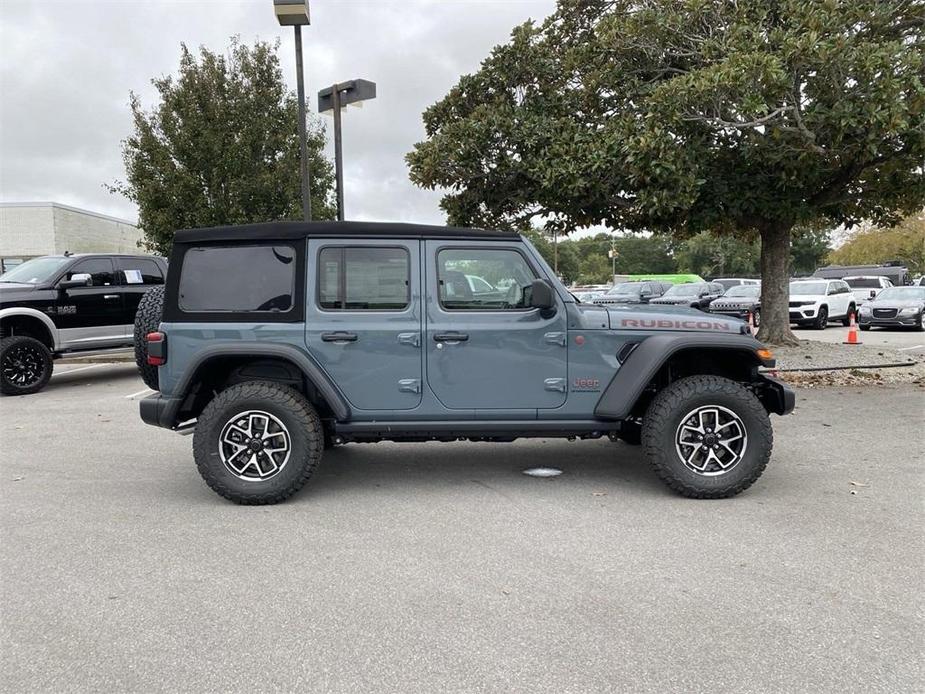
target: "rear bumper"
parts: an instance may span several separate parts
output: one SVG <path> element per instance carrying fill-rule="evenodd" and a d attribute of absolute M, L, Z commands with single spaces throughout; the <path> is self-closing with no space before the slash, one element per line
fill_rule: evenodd
<path fill-rule="evenodd" d="M 158 392 L 139 401 L 139 410 L 142 421 L 147 424 L 164 428 L 173 429 L 177 423 L 177 417 L 182 399 L 165 397 Z"/>

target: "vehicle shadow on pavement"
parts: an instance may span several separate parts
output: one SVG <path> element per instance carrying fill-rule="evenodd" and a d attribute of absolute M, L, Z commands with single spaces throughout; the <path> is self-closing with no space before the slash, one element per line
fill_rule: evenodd
<path fill-rule="evenodd" d="M 603 491 L 617 487 L 664 497 L 668 492 L 645 462 L 641 448 L 607 441 L 570 443 L 562 440 L 535 440 L 527 445 L 496 443 L 424 444 L 349 444 L 326 452 L 318 469 L 306 487 L 292 500 L 309 502 L 322 496 L 360 489 L 367 491 L 398 487 L 424 492 L 466 485 L 476 485 L 507 490 L 531 488 L 551 482 Z M 527 468 L 545 468 L 562 469 L 562 475 L 548 480 L 522 474 Z"/>

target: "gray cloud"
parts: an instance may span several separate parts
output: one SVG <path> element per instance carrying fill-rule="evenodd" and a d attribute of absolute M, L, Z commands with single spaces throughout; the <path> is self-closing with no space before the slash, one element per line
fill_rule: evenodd
<path fill-rule="evenodd" d="M 279 28 L 274 19 L 271 0 L 191 2 L 4 2 L 0 3 L 0 199 L 5 201 L 52 200 L 132 219 L 137 215 L 130 202 L 108 193 L 102 186 L 123 176 L 119 142 L 131 132 L 128 91 L 136 91 L 147 106 L 154 102 L 150 78 L 174 72 L 178 63 L 180 42 L 221 51 L 235 33 L 244 40 L 280 38 L 284 74 L 294 90 L 294 62 L 291 30 Z M 438 193 L 418 189 L 409 182 L 403 156 L 423 135 L 421 112 L 444 95 L 462 74 L 474 71 L 493 46 L 506 40 L 513 27 L 529 18 L 541 19 L 554 9 L 554 0 L 434 1 L 319 0 L 312 3 L 312 26 L 304 30 L 307 90 L 314 109 L 318 89 L 333 82 L 360 77 L 378 82 L 378 98 L 359 109 L 347 109 L 344 119 L 346 217 L 354 219 L 443 222 Z"/>

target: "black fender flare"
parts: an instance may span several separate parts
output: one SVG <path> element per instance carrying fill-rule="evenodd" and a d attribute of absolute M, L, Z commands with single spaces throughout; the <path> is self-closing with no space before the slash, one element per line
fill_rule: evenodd
<path fill-rule="evenodd" d="M 352 413 L 346 400 L 317 363 L 309 355 L 292 345 L 257 342 L 242 342 L 231 345 L 225 344 L 213 347 L 207 347 L 199 351 L 186 369 L 186 374 L 175 389 L 176 397 L 181 400 L 185 399 L 196 375 L 201 367 L 210 360 L 223 357 L 237 357 L 278 358 L 290 361 L 297 367 L 319 392 L 334 414 L 337 421 L 348 421 Z"/>
<path fill-rule="evenodd" d="M 595 407 L 594 416 L 604 419 L 626 419 L 643 391 L 666 361 L 682 350 L 694 348 L 719 351 L 740 358 L 744 357 L 756 367 L 760 366 L 773 367 L 775 361 L 762 359 L 756 352 L 764 347 L 758 340 L 746 335 L 699 333 L 671 333 L 651 336 L 642 340 L 623 362 L 602 394 Z"/>

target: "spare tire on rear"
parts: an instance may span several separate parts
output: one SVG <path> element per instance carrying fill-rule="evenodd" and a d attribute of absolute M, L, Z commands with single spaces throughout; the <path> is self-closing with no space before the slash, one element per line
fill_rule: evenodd
<path fill-rule="evenodd" d="M 148 291 L 141 299 L 135 316 L 133 337 L 135 360 L 145 385 L 154 390 L 159 390 L 158 373 L 158 368 L 147 363 L 147 350 L 146 337 L 148 333 L 157 331 L 162 318 L 164 286 L 157 286 Z"/>

